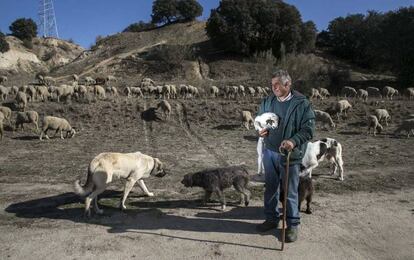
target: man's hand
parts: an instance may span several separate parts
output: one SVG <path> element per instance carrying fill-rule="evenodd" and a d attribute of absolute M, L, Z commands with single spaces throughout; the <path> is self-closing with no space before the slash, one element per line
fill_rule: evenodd
<path fill-rule="evenodd" d="M 263 129 L 259 131 L 258 134 L 260 137 L 265 137 L 269 135 L 269 130 L 267 129 Z"/>
<path fill-rule="evenodd" d="M 280 146 L 282 148 L 288 151 L 294 150 L 292 149 L 296 146 L 295 145 L 292 141 L 288 140 L 283 140 Z"/>

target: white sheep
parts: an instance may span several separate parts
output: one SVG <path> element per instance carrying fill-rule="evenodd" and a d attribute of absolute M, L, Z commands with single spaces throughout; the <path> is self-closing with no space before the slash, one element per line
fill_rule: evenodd
<path fill-rule="evenodd" d="M 357 96 L 357 92 L 354 87 L 345 86 L 342 90 L 342 94 L 346 97 L 355 97 Z"/>
<path fill-rule="evenodd" d="M 240 94 L 244 97 L 246 96 L 245 89 L 246 88 L 242 85 L 239 85 L 238 88 Z"/>
<path fill-rule="evenodd" d="M 17 131 L 20 125 L 21 127 L 21 129 L 24 130 L 24 128 L 23 124 L 27 123 L 31 123 L 35 124 L 37 133 L 39 130 L 38 123 L 39 117 L 38 113 L 35 111 L 27 111 L 25 112 L 18 112 L 17 114 L 15 126 L 15 128 Z"/>
<path fill-rule="evenodd" d="M 358 89 L 358 98 L 363 99 L 361 100 L 367 101 L 368 97 L 368 91 L 363 89 Z"/>
<path fill-rule="evenodd" d="M 59 130 L 60 132 L 61 139 L 64 139 L 63 135 L 63 131 L 67 132 L 66 133 L 66 138 L 71 137 L 69 138 L 73 138 L 76 133 L 75 129 L 71 127 L 69 123 L 66 119 L 52 116 L 46 116 L 43 118 L 42 125 L 42 131 L 39 138 L 41 141 L 44 134 L 47 140 L 49 137 L 47 134 L 48 129 L 55 130 L 57 134 Z"/>
<path fill-rule="evenodd" d="M 94 92 L 95 96 L 99 99 L 105 99 L 106 97 L 105 93 L 105 89 L 101 86 L 99 85 L 95 85 L 94 88 Z"/>
<path fill-rule="evenodd" d="M 211 97 L 214 98 L 218 97 L 219 93 L 219 88 L 216 86 L 211 86 L 210 89 Z"/>
<path fill-rule="evenodd" d="M 21 109 L 23 112 L 26 108 L 27 104 L 27 95 L 23 92 L 19 91 L 16 96 L 15 101 L 17 108 Z"/>
<path fill-rule="evenodd" d="M 159 104 L 158 102 L 157 109 L 161 108 L 161 109 L 163 112 L 166 120 L 167 119 L 169 118 L 172 111 L 172 110 L 171 106 L 167 100 L 162 100 Z"/>
<path fill-rule="evenodd" d="M 388 99 L 392 100 L 392 99 L 394 95 L 398 95 L 399 94 L 398 90 L 389 86 L 385 86 L 383 89 L 383 96 Z"/>
<path fill-rule="evenodd" d="M 117 78 L 115 76 L 109 75 L 106 77 L 106 82 L 112 82 L 112 81 L 116 82 L 117 80 Z"/>
<path fill-rule="evenodd" d="M 316 121 L 322 122 L 323 124 L 324 125 L 329 124 L 330 127 L 335 128 L 336 126 L 331 117 L 328 113 L 320 110 L 314 110 L 315 116 Z"/>
<path fill-rule="evenodd" d="M 409 138 L 410 134 L 414 135 L 414 118 L 411 118 L 404 120 L 398 127 L 395 131 L 394 134 L 395 135 L 403 131 L 406 131 L 407 133 L 407 138 Z"/>
<path fill-rule="evenodd" d="M 409 99 L 410 100 L 414 98 L 414 88 L 408 88 L 405 90 L 405 94 Z"/>
<path fill-rule="evenodd" d="M 311 91 L 311 97 L 309 98 L 314 99 L 312 98 L 322 99 L 322 95 L 321 97 L 319 90 L 314 88 L 312 88 Z"/>
<path fill-rule="evenodd" d="M 161 94 L 162 92 L 162 98 L 165 99 L 170 99 L 171 91 L 171 86 L 167 84 L 164 84 L 162 87 Z"/>
<path fill-rule="evenodd" d="M 267 112 L 257 116 L 254 120 L 254 124 L 255 130 L 259 132 L 260 131 L 264 129 L 268 129 L 268 130 L 277 128 L 279 123 L 279 119 L 277 115 L 273 113 Z M 264 137 L 259 137 L 258 139 L 257 148 L 258 160 L 257 158 L 258 166 L 258 175 L 260 175 L 264 173 L 263 157 L 264 149 Z"/>
<path fill-rule="evenodd" d="M 254 125 L 254 120 L 250 111 L 242 111 L 241 114 L 242 125 L 244 125 L 245 126 L 248 131 L 249 129 L 250 124 Z"/>
<path fill-rule="evenodd" d="M 8 95 L 10 94 L 10 89 L 2 85 L 0 85 L 0 97 L 2 100 L 6 100 Z"/>
<path fill-rule="evenodd" d="M 46 101 L 50 96 L 50 94 L 47 87 L 45 86 L 38 86 L 36 90 L 37 94 L 37 95 L 42 101 Z"/>
<path fill-rule="evenodd" d="M 61 102 L 60 101 L 61 98 L 65 98 L 66 100 L 72 96 L 75 93 L 74 88 L 72 85 L 67 85 L 63 84 L 58 87 L 54 89 L 55 94 L 56 92 L 57 98 L 57 102 Z"/>
<path fill-rule="evenodd" d="M 369 115 L 367 119 L 368 130 L 367 133 L 369 136 L 371 128 L 373 129 L 373 134 L 375 137 L 378 129 L 379 134 L 383 129 L 383 126 L 380 124 L 378 119 L 377 116 L 373 115 Z"/>
<path fill-rule="evenodd" d="M 131 90 L 131 94 L 134 96 L 135 96 L 139 97 L 144 98 L 143 92 L 142 91 L 140 87 L 131 87 L 130 90 Z"/>
<path fill-rule="evenodd" d="M 352 108 L 352 105 L 346 100 L 340 100 L 335 103 L 333 109 L 336 113 L 338 120 L 340 116 L 343 112 L 346 117 L 348 111 Z"/>
<path fill-rule="evenodd" d="M 36 98 L 37 92 L 35 87 L 31 85 L 30 84 L 27 88 L 26 92 L 28 95 L 28 101 L 33 102 L 37 99 Z"/>
<path fill-rule="evenodd" d="M 9 107 L 1 106 L 0 107 L 0 112 L 4 115 L 4 119 L 6 119 L 11 126 L 11 119 L 12 111 Z"/>
<path fill-rule="evenodd" d="M 171 98 L 176 99 L 177 99 L 177 90 L 176 85 L 172 84 L 171 86 L 170 84 L 171 90 Z"/>
<path fill-rule="evenodd" d="M 391 118 L 387 110 L 385 109 L 375 109 L 375 113 L 379 121 L 380 122 L 384 120 L 385 121 L 385 125 L 388 126 L 388 122 Z"/>
<path fill-rule="evenodd" d="M 319 92 L 322 98 L 326 98 L 330 96 L 330 91 L 329 93 L 328 89 L 320 87 L 319 90 Z"/>
<path fill-rule="evenodd" d="M 254 97 L 256 93 L 256 90 L 252 87 L 248 87 L 248 91 L 251 96 Z"/>

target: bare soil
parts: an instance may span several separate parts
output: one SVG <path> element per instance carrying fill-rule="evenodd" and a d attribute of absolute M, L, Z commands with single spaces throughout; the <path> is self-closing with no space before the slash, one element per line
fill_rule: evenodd
<path fill-rule="evenodd" d="M 234 190 L 227 190 L 228 209 L 221 213 L 218 201 L 201 207 L 202 189 L 185 188 L 180 182 L 184 174 L 212 167 L 245 163 L 253 177 L 256 171 L 256 136 L 254 131 L 241 128 L 240 113 L 243 109 L 255 112 L 260 100 L 225 100 L 221 99 L 171 100 L 173 115 L 166 121 L 160 112 L 152 112 L 159 99 L 127 100 L 123 98 L 101 101 L 29 103 L 29 109 L 38 111 L 41 116 L 52 115 L 66 117 L 79 131 L 73 139 L 52 138 L 41 142 L 31 125 L 23 131 L 13 132 L 6 126 L 5 136 L 0 145 L 0 259 L 94 259 L 98 258 L 137 259 L 383 259 L 412 259 L 414 255 L 414 154 L 413 150 L 414 138 L 393 135 L 394 128 L 407 116 L 414 113 L 414 102 L 405 100 L 385 101 L 376 106 L 352 100 L 355 109 L 339 120 L 337 129 L 328 131 L 318 126 L 315 138 L 333 137 L 342 143 L 345 166 L 344 182 L 329 174 L 328 164 L 321 164 L 314 172 L 315 192 L 312 215 L 302 214 L 299 241 L 286 245 L 285 251 L 281 252 L 278 232 L 272 231 L 265 234 L 257 234 L 254 226 L 263 220 L 263 183 L 252 182 L 250 186 L 254 198 L 247 208 L 236 204 L 238 197 Z M 127 210 L 121 211 L 116 207 L 122 194 L 124 180 L 115 180 L 101 197 L 100 202 L 105 212 L 88 219 L 83 217 L 83 203 L 72 191 L 73 182 L 80 178 L 84 181 L 89 161 L 100 152 L 128 152 L 139 151 L 161 159 L 167 166 L 170 173 L 163 178 L 150 178 L 145 181 L 149 190 L 155 193 L 155 197 L 145 197 L 139 187 L 134 188 L 127 201 Z M 375 137 L 366 135 L 365 115 L 380 107 L 388 109 L 393 119 L 384 132 Z M 315 109 L 326 109 L 335 98 L 314 103 Z"/>

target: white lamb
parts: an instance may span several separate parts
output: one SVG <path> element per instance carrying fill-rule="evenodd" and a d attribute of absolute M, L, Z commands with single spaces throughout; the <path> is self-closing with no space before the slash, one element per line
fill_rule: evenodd
<path fill-rule="evenodd" d="M 331 117 L 328 113 L 320 110 L 314 110 L 315 116 L 316 121 L 318 122 L 322 122 L 323 125 L 329 124 L 330 127 L 335 128 L 336 126 Z"/>
<path fill-rule="evenodd" d="M 388 126 L 388 122 L 391 118 L 387 110 L 385 109 L 375 109 L 375 113 L 377 117 L 379 122 L 384 121 L 385 121 L 385 125 Z"/>
<path fill-rule="evenodd" d="M 4 119 L 6 119 L 11 126 L 11 118 L 12 112 L 10 108 L 9 107 L 1 106 L 0 107 L 0 112 L 4 115 Z"/>
<path fill-rule="evenodd" d="M 254 125 L 254 121 L 252 115 L 250 111 L 242 111 L 241 115 L 242 123 L 246 128 L 248 130 L 249 130 L 250 124 Z"/>
<path fill-rule="evenodd" d="M 39 138 L 41 141 L 44 133 L 47 139 L 49 139 L 49 135 L 48 137 L 47 132 L 49 129 L 56 130 L 56 134 L 59 130 L 60 132 L 61 139 L 64 139 L 63 135 L 63 131 L 67 132 L 66 133 L 66 138 L 69 136 L 71 139 L 76 133 L 75 129 L 73 129 L 66 119 L 50 116 L 45 116 L 43 119 L 42 131 Z"/>
<path fill-rule="evenodd" d="M 336 112 L 338 120 L 340 118 L 340 114 L 341 116 L 343 112 L 345 116 L 347 115 L 347 111 L 349 111 L 352 107 L 352 105 L 346 100 L 340 100 L 335 103 L 333 109 Z"/>
<path fill-rule="evenodd" d="M 320 87 L 319 90 L 319 92 L 322 98 L 326 98 L 330 96 L 330 91 L 329 93 L 328 89 Z"/>
<path fill-rule="evenodd" d="M 373 130 L 373 134 L 375 137 L 378 129 L 379 134 L 383 129 L 383 126 L 379 123 L 378 118 L 374 115 L 369 115 L 367 119 L 368 120 L 367 124 L 368 126 L 368 130 L 367 134 L 369 135 L 371 131 L 370 131 L 372 127 Z"/>
<path fill-rule="evenodd" d="M 277 115 L 273 113 L 267 112 L 260 115 L 255 118 L 254 123 L 255 130 L 260 131 L 264 129 L 275 129 L 277 128 L 279 123 L 279 119 Z M 258 160 L 258 175 L 260 175 L 264 173 L 263 157 L 264 147 L 264 137 L 259 137 L 257 145 Z"/>

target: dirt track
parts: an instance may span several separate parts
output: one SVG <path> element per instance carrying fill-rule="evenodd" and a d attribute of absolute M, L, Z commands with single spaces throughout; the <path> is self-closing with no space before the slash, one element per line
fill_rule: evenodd
<path fill-rule="evenodd" d="M 256 171 L 255 134 L 240 127 L 239 113 L 243 108 L 255 112 L 258 101 L 172 100 L 173 114 L 171 120 L 164 121 L 161 114 L 151 112 L 157 101 L 150 99 L 125 103 L 123 99 L 116 102 L 108 101 L 63 104 L 51 103 L 32 103 L 29 108 L 48 115 L 64 116 L 81 131 L 74 139 L 64 140 L 56 139 L 40 142 L 34 133 L 27 129 L 23 132 L 7 132 L 0 146 L 0 204 L 3 210 L 0 215 L 0 259 L 23 259 L 89 258 L 184 259 L 189 258 L 260 259 L 280 258 L 295 259 L 410 259 L 414 256 L 413 225 L 414 204 L 412 200 L 414 193 L 414 140 L 391 135 L 397 124 L 407 115 L 414 112 L 414 103 L 407 101 L 386 102 L 380 105 L 390 110 L 393 120 L 384 133 L 375 137 L 365 135 L 364 114 L 375 107 L 357 104 L 346 120 L 342 118 L 336 131 L 329 132 L 318 129 L 316 138 L 330 136 L 340 141 L 344 146 L 345 181 L 341 182 L 327 174 L 328 168 L 323 164 L 314 171 L 316 191 L 313 205 L 314 215 L 303 214 L 299 242 L 287 245 L 285 252 L 276 251 L 281 246 L 273 232 L 261 236 L 255 232 L 255 224 L 262 220 L 262 200 L 263 186 L 259 183 L 252 183 L 253 201 L 248 208 L 231 205 L 226 213 L 220 213 L 218 203 L 202 208 L 198 200 L 202 193 L 200 189 L 189 189 L 180 184 L 182 175 L 209 167 L 246 163 L 252 176 Z M 84 179 L 88 163 L 98 153 L 106 151 L 130 152 L 137 150 L 159 158 L 167 164 L 171 174 L 161 179 L 155 178 L 146 180 L 148 188 L 156 194 L 154 198 L 142 197 L 142 191 L 136 186 L 127 201 L 128 210 L 121 212 L 116 207 L 123 188 L 123 181 L 115 181 L 101 199 L 105 214 L 86 221 L 82 216 L 83 203 L 72 193 L 72 182 L 78 178 Z M 237 196 L 233 191 L 227 191 L 228 201 L 235 201 Z M 330 101 L 317 102 L 313 107 L 326 108 Z"/>

